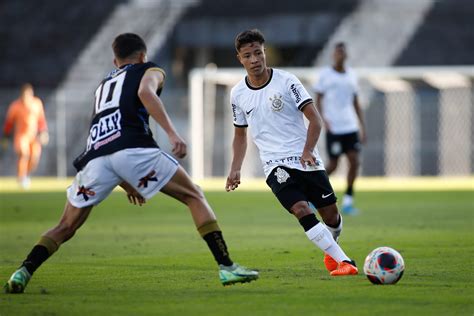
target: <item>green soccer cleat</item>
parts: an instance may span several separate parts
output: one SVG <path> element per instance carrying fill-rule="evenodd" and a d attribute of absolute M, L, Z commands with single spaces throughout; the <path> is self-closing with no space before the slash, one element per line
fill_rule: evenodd
<path fill-rule="evenodd" d="M 258 279 L 259 273 L 256 271 L 251 270 L 236 263 L 230 266 L 219 265 L 219 275 L 221 283 L 225 286 L 230 285 L 237 283 L 246 283 Z"/>
<path fill-rule="evenodd" d="M 31 274 L 29 273 L 25 267 L 20 268 L 14 272 L 10 278 L 4 286 L 5 293 L 23 293 L 26 287 L 26 286 L 31 278 Z"/>

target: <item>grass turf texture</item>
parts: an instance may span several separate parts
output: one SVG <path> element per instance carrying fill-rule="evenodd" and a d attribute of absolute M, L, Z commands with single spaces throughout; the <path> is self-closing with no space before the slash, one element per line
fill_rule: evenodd
<path fill-rule="evenodd" d="M 124 194 L 116 191 L 102 204 L 93 210 L 91 216 L 74 238 L 67 243 L 36 272 L 24 295 L 0 295 L 0 315 L 145 315 L 312 315 L 316 314 L 345 315 L 403 314 L 448 315 L 472 315 L 474 311 L 473 270 L 473 191 L 452 191 L 448 192 L 359 192 L 356 197 L 361 214 L 355 217 L 346 216 L 341 244 L 348 254 L 356 260 L 361 271 L 365 256 L 377 246 L 390 246 L 400 251 L 406 262 L 406 271 L 399 283 L 393 286 L 373 286 L 362 273 L 355 277 L 331 278 L 324 269 L 321 252 L 310 243 L 295 220 L 282 209 L 270 192 L 208 193 L 208 199 L 216 211 L 233 259 L 238 263 L 260 269 L 261 279 L 253 283 L 223 288 L 219 283 L 216 266 L 204 242 L 200 238 L 185 207 L 163 195 L 157 196 L 141 208 L 128 204 Z M 0 193 L 0 282 L 5 282 L 43 232 L 58 221 L 65 199 L 65 193 Z"/>

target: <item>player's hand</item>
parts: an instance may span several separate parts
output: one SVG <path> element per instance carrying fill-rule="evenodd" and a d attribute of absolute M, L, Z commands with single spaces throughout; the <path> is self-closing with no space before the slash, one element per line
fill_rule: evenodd
<path fill-rule="evenodd" d="M 187 152 L 187 146 L 184 140 L 177 134 L 173 134 L 169 136 L 170 145 L 171 143 L 172 147 L 172 154 L 179 158 L 183 158 L 186 156 Z"/>
<path fill-rule="evenodd" d="M 49 142 L 49 135 L 47 131 L 44 131 L 40 133 L 38 137 L 39 141 L 41 144 L 42 145 L 47 145 Z"/>
<path fill-rule="evenodd" d="M 130 203 L 132 204 L 141 206 L 146 203 L 146 201 L 144 197 L 139 194 L 135 189 L 133 192 L 127 192 L 127 197 Z"/>
<path fill-rule="evenodd" d="M 144 197 L 128 183 L 124 181 L 119 185 L 126 191 L 127 197 L 130 203 L 136 205 L 138 204 L 140 206 L 146 203 L 146 201 Z"/>
<path fill-rule="evenodd" d="M 228 192 L 235 190 L 240 184 L 240 171 L 238 170 L 231 170 L 228 177 L 227 178 L 225 189 Z"/>
<path fill-rule="evenodd" d="M 316 164 L 316 159 L 312 152 L 308 151 L 303 151 L 303 153 L 300 159 L 300 162 L 304 169 L 306 169 L 307 166 L 315 166 Z"/>

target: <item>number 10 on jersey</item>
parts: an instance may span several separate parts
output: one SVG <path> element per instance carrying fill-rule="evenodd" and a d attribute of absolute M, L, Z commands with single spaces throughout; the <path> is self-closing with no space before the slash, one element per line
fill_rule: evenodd
<path fill-rule="evenodd" d="M 108 109 L 113 108 L 119 107 L 119 101 L 121 96 L 123 83 L 126 75 L 126 70 L 121 73 L 103 82 L 97 89 L 95 93 L 95 112 L 96 114 Z"/>

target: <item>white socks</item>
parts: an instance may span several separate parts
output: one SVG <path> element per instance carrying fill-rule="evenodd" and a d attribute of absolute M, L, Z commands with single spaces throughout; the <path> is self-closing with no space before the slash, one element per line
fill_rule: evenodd
<path fill-rule="evenodd" d="M 338 242 L 338 238 L 340 235 L 342 230 L 343 222 L 342 217 L 339 213 L 340 222 L 338 226 L 339 227 L 334 228 L 327 225 L 326 226 L 327 228 L 331 233 L 335 241 Z"/>
<path fill-rule="evenodd" d="M 344 252 L 336 242 L 333 237 L 331 233 L 324 224 L 319 223 L 313 227 L 309 230 L 305 232 L 308 238 L 317 246 L 324 252 L 326 253 L 339 263 L 345 260 L 350 261 L 350 259 Z"/>

